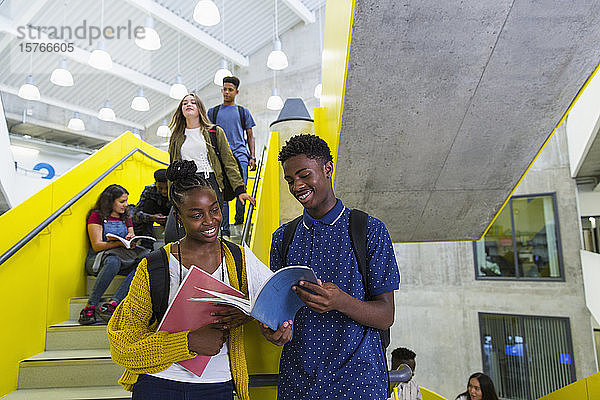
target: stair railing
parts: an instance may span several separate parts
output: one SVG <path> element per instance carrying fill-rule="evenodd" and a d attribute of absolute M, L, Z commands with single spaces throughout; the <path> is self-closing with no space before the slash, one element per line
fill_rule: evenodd
<path fill-rule="evenodd" d="M 46 219 L 0 256 L 0 266 L 16 253 L 37 235 L 41 232 L 49 225 L 93 188 L 109 174 L 117 168 L 124 162 L 136 153 L 139 152 L 150 159 L 161 164 L 168 166 L 169 164 L 162 161 L 152 156 L 139 148 L 136 147 L 123 157 L 94 180 L 87 186 L 68 201 L 53 213 Z"/>
<path fill-rule="evenodd" d="M 248 236 L 251 224 L 252 217 L 255 207 L 250 203 L 246 218 L 244 223 L 242 236 L 240 241 L 240 245 L 244 245 L 247 241 Z M 264 154 L 266 150 L 266 145 L 262 151 L 260 159 L 257 166 L 257 170 L 253 187 L 252 193 L 252 197 L 256 199 L 256 197 L 261 177 L 261 172 L 264 158 Z"/>

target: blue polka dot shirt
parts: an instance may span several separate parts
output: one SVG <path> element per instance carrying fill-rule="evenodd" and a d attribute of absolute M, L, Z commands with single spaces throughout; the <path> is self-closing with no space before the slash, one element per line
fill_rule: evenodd
<path fill-rule="evenodd" d="M 279 400 L 298 399 L 322 400 L 357 399 L 387 399 L 387 370 L 378 330 L 360 324 L 338 311 L 319 314 L 305 306 L 296 314 L 293 327 L 293 339 L 284 346 L 280 364 Z M 333 209 L 320 219 L 314 219 L 305 210 L 301 222 L 298 226 L 287 254 L 287 265 L 306 265 L 311 267 L 322 282 L 334 282 L 341 289 L 357 299 L 365 300 L 366 294 L 351 243 L 349 232 L 349 222 L 350 210 L 338 199 Z M 367 222 L 367 251 L 368 293 L 373 296 L 398 289 L 400 278 L 391 240 L 384 224 L 377 219 L 369 216 Z M 284 225 L 273 234 L 270 265 L 273 270 L 283 268 L 281 252 Z"/>

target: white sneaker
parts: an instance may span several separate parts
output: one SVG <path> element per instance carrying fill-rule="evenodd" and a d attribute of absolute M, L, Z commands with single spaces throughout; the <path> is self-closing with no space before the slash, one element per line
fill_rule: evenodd
<path fill-rule="evenodd" d="M 223 235 L 222 237 L 224 240 L 231 241 L 231 240 L 230 236 L 226 235 Z"/>

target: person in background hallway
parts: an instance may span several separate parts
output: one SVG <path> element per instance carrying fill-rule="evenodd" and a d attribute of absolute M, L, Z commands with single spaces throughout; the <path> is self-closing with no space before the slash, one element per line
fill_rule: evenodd
<path fill-rule="evenodd" d="M 150 236 L 154 237 L 154 222 L 164 226 L 171 207 L 168 197 L 168 188 L 166 174 L 166 169 L 159 169 L 154 172 L 155 184 L 146 186 L 140 197 L 139 201 L 135 206 L 133 219 L 134 225 L 134 230 L 136 235 Z M 150 250 L 153 250 L 153 242 L 149 240 L 141 240 L 140 245 Z"/>
<path fill-rule="evenodd" d="M 216 192 L 219 204 L 223 205 L 222 192 L 224 187 L 223 176 L 227 176 L 237 198 L 243 203 L 248 200 L 255 206 L 255 199 L 246 193 L 243 179 L 224 132 L 220 127 L 216 127 L 211 123 L 206 114 L 206 107 L 194 93 L 187 95 L 182 99 L 171 120 L 170 127 L 172 133 L 169 145 L 170 162 L 178 160 L 187 160 L 194 161 L 197 167 L 199 175 L 208 181 Z M 177 234 L 176 223 L 171 209 L 165 229 L 165 243 L 173 242 L 183 237 L 184 231 Z M 216 128 L 217 143 L 225 169 L 224 172 L 211 143 L 208 131 L 212 128 Z"/>
<path fill-rule="evenodd" d="M 141 247 L 125 248 L 121 241 L 107 239 L 106 234 L 110 233 L 128 239 L 134 236 L 133 226 L 128 207 L 128 192 L 124 187 L 112 183 L 100 195 L 94 207 L 90 210 L 87 220 L 87 229 L 90 245 L 85 264 L 87 274 L 97 276 L 94 287 L 86 305 L 80 314 L 78 322 L 83 325 L 88 325 L 97 322 L 99 316 L 104 322 L 109 320 L 118 304 L 127 294 L 138 260 L 149 251 Z M 102 296 L 116 275 L 125 275 L 126 277 L 109 301 L 98 307 Z"/>
<path fill-rule="evenodd" d="M 235 99 L 239 92 L 239 86 L 240 82 L 238 78 L 234 76 L 228 76 L 223 79 L 223 85 L 221 91 L 223 98 L 223 103 L 209 109 L 208 116 L 213 123 L 221 127 L 224 131 L 234 156 L 239 163 L 244 184 L 247 185 L 248 175 L 248 169 L 252 170 L 256 170 L 255 147 L 255 142 L 252 128 L 256 125 L 249 110 L 235 103 Z M 235 226 L 236 230 L 236 234 L 240 234 L 244 220 L 245 207 L 241 201 L 236 200 Z M 223 222 L 223 235 L 230 236 L 229 217 L 229 204 L 225 202 L 223 208 L 224 221 Z"/>
<path fill-rule="evenodd" d="M 289 139 L 278 154 L 290 192 L 304 207 L 302 218 L 296 228 L 284 260 L 283 235 L 286 224 L 277 229 L 273 235 L 270 269 L 277 270 L 287 265 L 305 265 L 311 267 L 320 279 L 319 284 L 302 281 L 292 288 L 307 306 L 300 309 L 292 321 L 286 321 L 275 332 L 261 324 L 262 333 L 273 343 L 284 346 L 280 362 L 278 400 L 293 400 L 386 399 L 388 391 L 388 373 L 379 331 L 389 328 L 394 320 L 394 290 L 398 290 L 400 278 L 394 251 L 389 234 L 383 223 L 370 215 L 366 220 L 366 287 L 363 282 L 350 238 L 349 219 L 351 212 L 335 195 L 332 186 L 333 163 L 329 147 L 325 141 L 314 135 L 298 135 Z"/>
<path fill-rule="evenodd" d="M 403 382 L 398 385 L 399 400 L 422 400 L 422 396 L 419 387 L 413 379 L 416 366 L 416 354 L 412 351 L 410 349 L 401 347 L 402 348 L 396 348 L 392 353 L 392 363 L 391 370 L 397 370 L 401 364 L 406 364 L 412 370 L 413 374 L 411 378 L 408 382 Z"/>
<path fill-rule="evenodd" d="M 143 258 L 136 271 L 129 293 L 116 310 L 107 327 L 113 361 L 126 369 L 119 382 L 125 389 L 133 392 L 133 399 L 152 400 L 172 399 L 233 400 L 234 387 L 239 400 L 249 400 L 247 369 L 242 325 L 253 320 L 234 307 L 223 307 L 223 311 L 215 312 L 213 323 L 194 330 L 170 333 L 156 330 L 162 316 L 153 317 L 153 300 L 158 292 L 162 292 L 161 297 L 172 303 L 178 290 L 193 264 L 217 279 L 243 291 L 252 298 L 256 296 L 261 284 L 273 274 L 246 246 L 242 247 L 232 243 L 225 243 L 217 236 L 222 219 L 216 193 L 205 179 L 195 173 L 197 168 L 192 161 L 174 161 L 166 172 L 170 183 L 169 196 L 177 215 L 185 227 L 186 235 L 182 240 L 163 246 L 169 262 L 165 265 L 149 264 L 148 258 Z M 177 362 L 193 358 L 197 355 L 212 356 L 201 375 L 197 375 L 180 366 Z M 168 268 L 166 282 L 159 283 L 151 278 L 149 271 L 153 268 Z M 236 266 L 232 250 L 238 248 L 241 252 L 242 266 Z M 241 281 L 238 281 L 237 267 L 242 268 Z"/>
<path fill-rule="evenodd" d="M 456 400 L 499 400 L 495 390 L 493 382 L 490 377 L 480 372 L 471 375 L 469 378 L 466 391 L 460 394 L 456 398 Z"/>

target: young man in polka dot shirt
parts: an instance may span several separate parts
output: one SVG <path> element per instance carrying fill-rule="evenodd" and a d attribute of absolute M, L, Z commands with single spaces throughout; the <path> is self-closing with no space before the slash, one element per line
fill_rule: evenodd
<path fill-rule="evenodd" d="M 274 233 L 271 250 L 271 269 L 276 270 L 286 265 L 306 265 L 313 268 L 319 280 L 319 284 L 304 282 L 293 288 L 306 305 L 297 313 L 294 321 L 287 321 L 275 332 L 263 326 L 263 334 L 273 343 L 284 346 L 280 363 L 279 400 L 298 399 L 322 400 L 357 399 L 386 399 L 388 383 L 385 358 L 381 345 L 378 329 L 383 330 L 391 326 L 394 320 L 394 302 L 393 291 L 399 288 L 399 273 L 390 237 L 383 223 L 372 216 L 367 219 L 367 291 L 364 286 L 349 234 L 349 210 L 335 197 L 332 186 L 333 163 L 330 151 L 325 141 L 313 135 L 298 135 L 291 138 L 281 150 L 279 156 L 291 194 L 304 206 L 304 212 L 288 250 L 286 262 L 282 260 L 282 241 L 285 224 Z"/>

